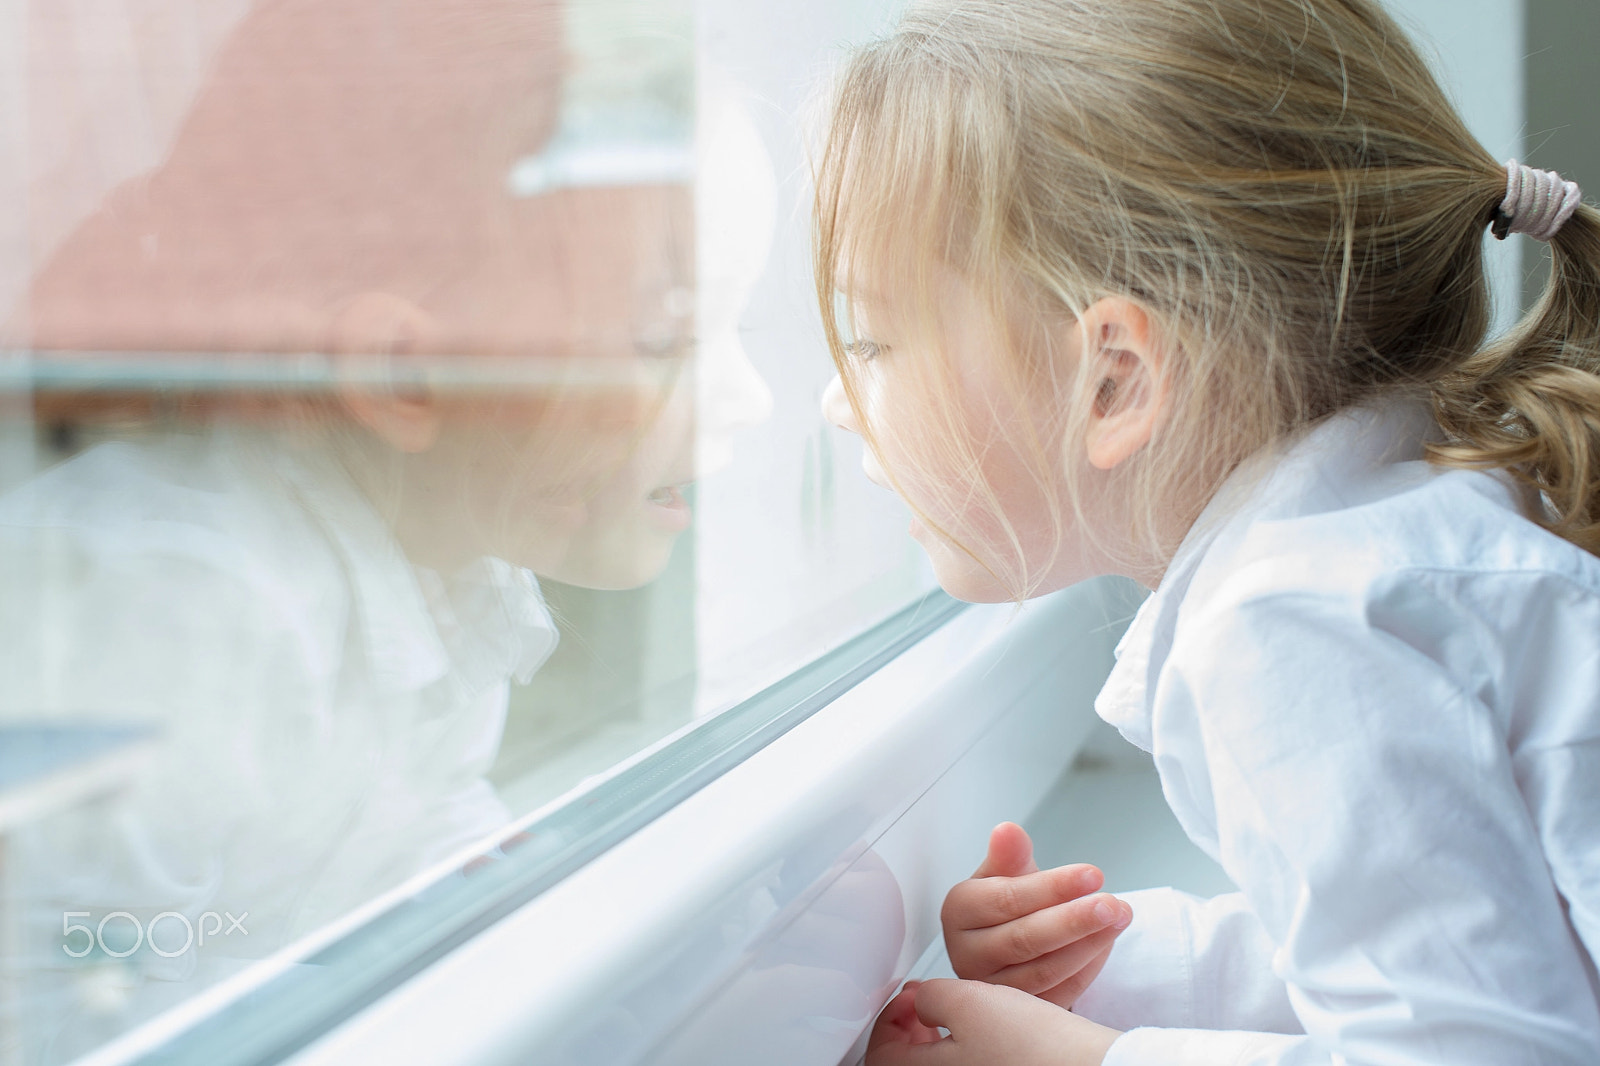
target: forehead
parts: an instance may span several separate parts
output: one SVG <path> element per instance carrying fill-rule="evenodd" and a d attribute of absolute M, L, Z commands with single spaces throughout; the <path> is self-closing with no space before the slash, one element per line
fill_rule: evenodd
<path fill-rule="evenodd" d="M 944 328 L 991 319 L 995 303 L 990 297 L 991 287 L 942 263 L 934 262 L 920 269 L 905 267 L 899 269 L 851 272 L 840 276 L 836 291 L 854 316 L 910 327 L 920 323 Z"/>
<path fill-rule="evenodd" d="M 476 269 L 429 293 L 425 307 L 464 350 L 513 352 L 530 350 L 569 355 L 594 355 L 599 348 L 627 355 L 644 336 L 688 331 L 694 283 L 692 192 L 687 186 L 641 186 L 563 190 L 527 200 L 517 208 L 495 253 L 481 258 Z"/>

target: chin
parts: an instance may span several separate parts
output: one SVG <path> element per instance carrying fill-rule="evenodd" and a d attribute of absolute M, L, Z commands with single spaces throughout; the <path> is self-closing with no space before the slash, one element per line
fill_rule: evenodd
<path fill-rule="evenodd" d="M 541 576 L 573 586 L 606 591 L 621 591 L 639 588 L 656 580 L 667 569 L 677 537 L 661 542 L 658 538 L 624 547 L 601 543 L 598 550 L 571 557 Z"/>
<path fill-rule="evenodd" d="M 1095 567 L 1076 549 L 1051 555 L 1041 544 L 1029 544 L 1031 552 L 1026 562 L 1031 569 L 1026 579 L 1013 580 L 1008 567 L 996 563 L 993 573 L 971 555 L 941 538 L 926 538 L 913 534 L 927 552 L 939 584 L 951 596 L 970 603 L 1015 603 L 1049 594 L 1087 579 L 1112 571 Z M 1004 548 L 994 547 L 993 554 L 1005 557 Z"/>
<path fill-rule="evenodd" d="M 970 603 L 990 603 L 1015 602 L 1016 598 L 1010 591 L 1000 586 L 985 574 L 985 581 L 967 580 L 947 580 L 941 577 L 940 584 L 946 592 L 955 598 Z"/>
<path fill-rule="evenodd" d="M 937 554 L 930 553 L 937 579 L 942 588 L 953 597 L 970 603 L 989 603 L 1014 602 L 1017 598 L 1016 592 L 964 553 L 946 550 Z"/>

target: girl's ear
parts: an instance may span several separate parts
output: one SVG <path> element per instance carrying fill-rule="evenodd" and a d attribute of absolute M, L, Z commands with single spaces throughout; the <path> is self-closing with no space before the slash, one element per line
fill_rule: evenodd
<path fill-rule="evenodd" d="M 1168 353 L 1155 334 L 1148 312 L 1130 300 L 1107 296 L 1089 307 L 1078 320 L 1080 351 L 1095 389 L 1085 437 L 1085 453 L 1091 465 L 1100 470 L 1112 470 L 1148 444 L 1168 412 L 1170 401 Z"/>
<path fill-rule="evenodd" d="M 434 324 L 432 318 L 408 301 L 388 293 L 366 292 L 347 300 L 335 310 L 330 320 L 328 349 L 336 361 L 337 395 L 349 414 L 395 450 L 411 453 L 426 451 L 437 439 L 440 427 L 440 414 L 434 397 L 420 381 L 411 385 L 400 379 L 393 357 L 406 355 L 421 349 Z"/>

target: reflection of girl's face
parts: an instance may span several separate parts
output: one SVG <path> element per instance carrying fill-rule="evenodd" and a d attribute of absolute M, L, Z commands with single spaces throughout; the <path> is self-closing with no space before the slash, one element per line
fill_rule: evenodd
<path fill-rule="evenodd" d="M 441 404 L 440 443 L 415 459 L 438 489 L 456 480 L 464 511 L 427 505 L 432 522 L 464 524 L 482 536 L 478 551 L 488 551 L 560 581 L 594 587 L 633 587 L 658 575 L 691 517 L 682 491 L 696 476 L 696 433 L 721 436 L 761 415 L 763 387 L 740 350 L 695 352 L 689 189 L 666 186 L 567 190 L 524 202 L 488 275 L 470 278 L 431 302 L 433 345 L 464 360 L 483 355 L 531 358 L 552 383 L 484 401 Z M 754 402 L 717 405 L 712 423 L 696 418 L 696 389 L 703 395 L 755 394 Z M 448 538 L 467 530 L 435 530 Z"/>
<path fill-rule="evenodd" d="M 406 481 L 396 527 L 409 553 L 418 560 L 446 567 L 480 554 L 492 554 L 562 582 L 596 588 L 630 588 L 653 579 L 668 562 L 673 544 L 691 521 L 681 490 L 694 478 L 695 413 L 691 365 L 682 357 L 672 365 L 613 366 L 618 378 L 605 385 L 556 389 L 552 394 L 443 405 L 437 442 L 424 453 L 399 457 Z"/>
<path fill-rule="evenodd" d="M 627 460 L 584 502 L 583 522 L 572 538 L 566 558 L 547 575 L 587 587 L 631 588 L 655 578 L 666 565 L 675 540 L 689 525 L 691 514 L 682 489 L 697 476 L 694 469 L 695 413 L 693 384 L 687 367 L 669 387 L 657 411 L 649 414 Z"/>
<path fill-rule="evenodd" d="M 764 408 L 763 389 L 740 349 L 696 357 L 693 199 L 687 186 L 570 189 L 519 200 L 506 182 L 516 160 L 546 143 L 559 111 L 559 4 L 540 0 L 489 0 L 469 5 L 412 0 L 289 0 L 256 7 L 239 26 L 186 114 L 163 166 L 111 193 L 33 279 L 25 325 L 14 342 L 37 348 L 267 353 L 320 351 L 357 357 L 396 353 L 445 371 L 488 359 L 538 371 L 491 391 L 376 389 L 347 406 L 383 445 L 351 451 L 357 474 L 415 561 L 445 568 L 489 552 L 558 579 L 609 588 L 636 585 L 658 574 L 689 518 L 681 487 L 696 477 L 695 438 L 720 438 Z M 280 397 L 249 395 L 205 399 L 212 417 L 274 419 Z"/>

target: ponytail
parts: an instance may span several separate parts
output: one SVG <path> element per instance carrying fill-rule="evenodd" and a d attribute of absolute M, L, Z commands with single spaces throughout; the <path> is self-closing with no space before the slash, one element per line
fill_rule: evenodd
<path fill-rule="evenodd" d="M 1551 240 L 1553 260 L 1550 282 L 1538 303 L 1514 331 L 1453 369 L 1432 386 L 1435 415 L 1449 440 L 1430 449 L 1430 459 L 1448 466 L 1506 470 L 1541 501 L 1535 516 L 1553 532 L 1594 554 L 1600 554 L 1600 210 L 1586 205 L 1578 208 Z"/>

